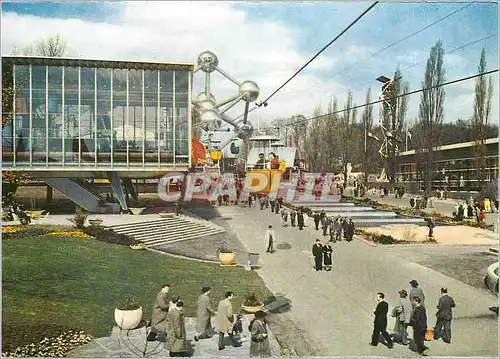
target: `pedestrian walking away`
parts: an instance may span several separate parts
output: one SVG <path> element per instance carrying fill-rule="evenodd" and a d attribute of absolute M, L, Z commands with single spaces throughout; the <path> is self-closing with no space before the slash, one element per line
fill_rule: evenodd
<path fill-rule="evenodd" d="M 418 287 L 420 285 L 419 284 L 416 280 L 412 280 L 409 284 L 413 287 L 412 288 L 410 291 L 410 298 L 412 298 L 416 296 L 420 298 L 420 306 L 425 308 L 425 297 L 424 293 L 422 289 Z"/>
<path fill-rule="evenodd" d="M 335 220 L 331 220 L 329 227 L 329 241 L 335 243 L 336 241 L 335 224 Z"/>
<path fill-rule="evenodd" d="M 347 224 L 347 239 L 349 242 L 352 241 L 354 234 L 355 230 L 355 226 L 352 220 L 352 218 L 349 218 L 349 222 Z"/>
<path fill-rule="evenodd" d="M 197 301 L 197 316 L 196 333 L 194 339 L 196 342 L 200 339 L 211 338 L 213 331 L 211 323 L 211 316 L 215 315 L 215 311 L 211 308 L 209 295 L 211 287 L 203 287 L 202 292 Z"/>
<path fill-rule="evenodd" d="M 163 342 L 165 339 L 165 335 L 167 315 L 169 308 L 169 301 L 168 293 L 170 288 L 170 284 L 164 284 L 161 289 L 157 294 L 155 300 L 152 317 L 150 333 L 148 335 L 147 339 L 150 341 L 158 340 Z"/>
<path fill-rule="evenodd" d="M 254 319 L 252 319 L 248 328 L 251 333 L 250 354 L 251 357 L 270 357 L 271 353 L 268 335 L 267 327 L 267 323 L 266 319 L 267 313 L 261 310 L 256 313 Z"/>
<path fill-rule="evenodd" d="M 335 221 L 334 228 L 335 226 L 335 231 L 336 241 L 341 241 L 342 239 L 342 219 L 339 215 Z"/>
<path fill-rule="evenodd" d="M 317 212 L 316 211 L 313 215 L 313 219 L 315 224 L 315 228 L 317 232 L 319 229 L 320 218 L 320 214 Z"/>
<path fill-rule="evenodd" d="M 273 253 L 274 253 L 275 249 L 274 248 L 274 244 L 276 239 L 274 230 L 272 225 L 269 225 L 268 229 L 266 230 L 265 237 L 266 248 L 266 252 Z"/>
<path fill-rule="evenodd" d="M 415 344 L 415 348 L 418 353 L 423 356 L 426 356 L 424 343 L 426 330 L 427 330 L 427 317 L 425 307 L 421 306 L 421 302 L 420 297 L 416 296 L 413 299 L 413 304 L 414 308 L 413 313 L 410 324 L 413 328 L 413 339 Z"/>
<path fill-rule="evenodd" d="M 323 246 L 323 263 L 326 271 L 331 271 L 332 267 L 332 256 L 333 250 L 332 246 L 328 243 Z"/>
<path fill-rule="evenodd" d="M 167 344 L 167 348 L 169 351 L 169 357 L 187 357 L 187 342 L 185 324 L 184 316 L 183 311 L 184 306 L 182 301 L 177 301 L 175 309 L 169 310 L 168 315 L 168 321 Z"/>
<path fill-rule="evenodd" d="M 407 291 L 403 289 L 404 290 L 399 291 L 400 298 L 398 304 L 393 311 L 392 316 L 396 318 L 393 337 L 393 341 L 398 342 L 404 345 L 408 345 L 408 337 L 407 328 L 409 325 L 412 313 L 412 304 L 408 297 Z"/>
<path fill-rule="evenodd" d="M 316 243 L 314 244 L 312 249 L 312 253 L 315 259 L 315 267 L 316 271 L 321 271 L 323 267 L 323 247 L 320 242 L 320 239 L 316 239 Z"/>
<path fill-rule="evenodd" d="M 232 303 L 233 295 L 231 291 L 225 292 L 225 299 L 220 301 L 218 305 L 216 320 L 216 330 L 219 335 L 218 345 L 218 349 L 221 350 L 225 349 L 224 342 L 224 337 L 227 333 L 233 345 L 236 347 L 242 345 L 236 341 L 232 335 L 233 329 L 233 325 L 234 319 Z"/>
<path fill-rule="evenodd" d="M 296 221 L 297 212 L 294 210 L 292 210 L 290 214 L 291 224 L 292 227 L 295 227 Z"/>
<path fill-rule="evenodd" d="M 446 343 L 451 344 L 451 321 L 453 317 L 452 313 L 452 309 L 455 305 L 454 299 L 448 295 L 448 291 L 447 288 L 441 288 L 441 297 L 439 300 L 437 307 L 438 310 L 436 314 L 437 319 L 436 324 L 434 328 L 434 338 L 437 339 L 441 338 Z"/>
<path fill-rule="evenodd" d="M 303 230 L 304 224 L 304 218 L 303 214 L 301 210 L 299 210 L 297 214 L 297 222 L 299 229 L 299 230 Z"/>
<path fill-rule="evenodd" d="M 388 303 L 384 300 L 385 294 L 381 292 L 376 294 L 376 299 L 378 303 L 376 308 L 374 312 L 375 317 L 374 320 L 374 327 L 372 335 L 372 339 L 369 344 L 373 346 L 377 346 L 380 339 L 380 335 L 382 335 L 387 344 L 388 348 L 392 348 L 393 344 L 392 340 L 387 331 L 387 325 Z"/>

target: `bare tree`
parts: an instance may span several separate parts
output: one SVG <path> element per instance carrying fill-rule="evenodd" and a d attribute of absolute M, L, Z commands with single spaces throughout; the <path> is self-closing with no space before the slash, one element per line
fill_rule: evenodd
<path fill-rule="evenodd" d="M 12 54 L 15 55 L 21 54 L 27 56 L 57 57 L 61 57 L 65 55 L 67 51 L 66 41 L 62 40 L 58 32 L 55 35 L 39 40 L 33 45 L 29 45 L 20 50 L 14 49 Z"/>
<path fill-rule="evenodd" d="M 362 116 L 362 120 L 364 132 L 363 136 L 364 144 L 364 150 L 363 167 L 365 175 L 364 174 L 364 179 L 365 185 L 368 181 L 368 173 L 370 169 L 368 158 L 369 151 L 368 150 L 368 135 L 367 137 L 368 132 L 371 132 L 373 125 L 373 105 L 367 105 L 364 109 Z M 365 104 L 371 103 L 371 87 L 366 91 Z"/>
<path fill-rule="evenodd" d="M 433 186 L 434 154 L 434 147 L 439 146 L 440 133 L 443 120 L 443 106 L 445 95 L 445 91 L 441 84 L 445 82 L 445 71 L 443 68 L 443 61 L 444 51 L 441 40 L 440 40 L 431 48 L 422 85 L 423 88 L 429 88 L 435 86 L 439 86 L 422 92 L 419 110 L 419 122 L 421 126 L 422 134 L 420 151 L 425 153 L 426 165 L 425 181 L 426 183 L 426 192 L 431 193 Z"/>
<path fill-rule="evenodd" d="M 349 91 L 344 110 L 340 118 L 338 131 L 340 136 L 340 156 L 342 163 L 342 170 L 344 177 L 344 188 L 347 187 L 348 179 L 348 164 L 353 162 L 355 152 L 359 153 L 354 136 L 355 133 L 356 117 L 357 110 L 351 108 L 355 106 L 353 102 L 353 96 L 351 91 Z"/>
<path fill-rule="evenodd" d="M 493 87 L 491 76 L 479 76 L 475 81 L 475 99 L 474 103 L 473 116 L 471 120 L 471 125 L 475 143 L 474 152 L 477 172 L 480 188 L 483 189 L 485 185 L 485 180 L 486 158 L 487 153 L 486 148 L 485 141 L 487 137 L 486 130 L 491 111 L 491 106 Z M 481 74 L 485 72 L 487 67 L 485 49 L 483 48 L 481 52 L 478 70 Z"/>
<path fill-rule="evenodd" d="M 321 118 L 315 118 L 312 122 L 307 131 L 307 135 L 304 143 L 304 147 L 305 157 L 307 164 L 309 170 L 313 170 L 315 171 L 319 169 L 321 165 L 321 155 L 320 146 L 318 146 L 318 139 L 321 139 L 323 135 L 323 122 Z M 313 117 L 317 117 L 322 115 L 322 110 L 320 104 L 314 108 L 313 113 Z"/>

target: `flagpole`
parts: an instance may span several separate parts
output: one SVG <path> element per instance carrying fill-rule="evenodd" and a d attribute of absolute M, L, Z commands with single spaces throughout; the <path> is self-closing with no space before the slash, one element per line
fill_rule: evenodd
<path fill-rule="evenodd" d="M 405 151 L 408 151 L 408 125 L 406 122 L 405 140 L 406 144 L 405 149 Z"/>

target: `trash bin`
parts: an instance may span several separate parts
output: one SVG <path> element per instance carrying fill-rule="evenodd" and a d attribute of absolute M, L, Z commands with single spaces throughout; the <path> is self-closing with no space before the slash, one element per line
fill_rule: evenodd
<path fill-rule="evenodd" d="M 248 256 L 248 260 L 251 268 L 258 266 L 259 253 L 249 253 Z"/>

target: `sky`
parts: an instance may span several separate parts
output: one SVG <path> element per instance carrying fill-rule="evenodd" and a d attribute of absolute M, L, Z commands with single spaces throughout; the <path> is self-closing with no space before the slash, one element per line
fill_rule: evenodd
<path fill-rule="evenodd" d="M 2 55 L 8 55 L 16 48 L 21 48 L 58 32 L 67 43 L 69 57 L 118 60 L 196 63 L 198 55 L 208 49 L 218 56 L 220 67 L 239 81 L 253 80 L 261 87 L 258 101 L 265 99 L 366 9 L 372 4 L 364 1 L 350 2 L 233 2 L 223 1 L 201 2 L 148 1 L 134 2 L 71 2 L 65 3 L 43 2 L 2 2 Z M 410 91 L 421 88 L 427 60 L 431 47 L 439 40 L 443 41 L 445 77 L 448 81 L 476 74 L 481 50 L 485 47 L 488 70 L 498 69 L 498 3 L 483 3 L 381 2 L 318 57 L 268 102 L 268 106 L 250 113 L 249 120 L 264 127 L 275 118 L 296 115 L 312 116 L 314 108 L 320 105 L 325 113 L 329 102 L 334 96 L 342 107 L 350 89 L 357 105 L 363 103 L 367 88 L 372 87 L 372 99 L 378 99 L 380 85 L 375 79 L 381 75 L 391 77 L 398 66 L 402 70 L 403 81 L 409 81 Z M 459 118 L 469 119 L 472 115 L 474 99 L 474 79 L 445 87 L 444 122 L 452 122 Z M 237 86 L 217 73 L 211 79 L 212 93 L 219 101 L 237 93 Z M 407 120 L 414 121 L 418 116 L 420 94 L 410 96 Z M 498 73 L 493 76 L 494 91 L 491 123 L 498 123 Z M 202 72 L 194 74 L 193 97 L 202 92 L 205 78 Z M 234 118 L 243 113 L 245 103 L 241 102 L 228 113 Z M 378 120 L 379 105 L 374 108 L 375 124 Z M 384 50 L 387 46 L 402 41 Z"/>

